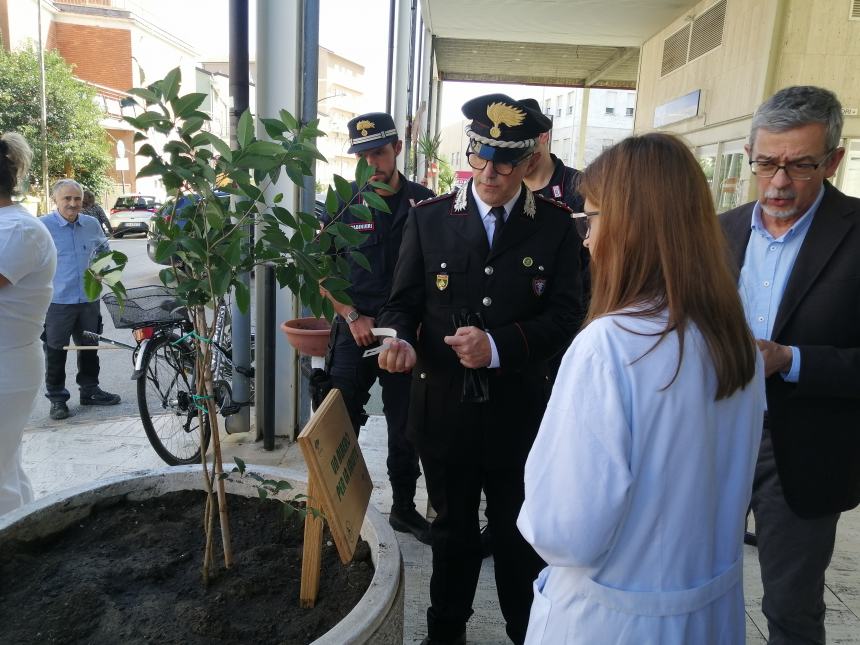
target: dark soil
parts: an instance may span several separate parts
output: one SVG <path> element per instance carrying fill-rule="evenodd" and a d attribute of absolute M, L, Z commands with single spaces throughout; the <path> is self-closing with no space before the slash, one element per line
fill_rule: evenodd
<path fill-rule="evenodd" d="M 361 542 L 352 563 L 342 566 L 329 532 L 325 531 L 319 596 L 314 609 L 299 608 L 303 520 L 297 512 L 286 516 L 282 503 L 229 496 L 234 563 L 230 571 L 224 569 L 220 541 L 216 556 L 217 570 L 205 589 L 200 575 L 203 555 L 202 514 L 204 494 L 186 490 L 141 502 L 113 499 L 69 529 L 37 542 L 0 544 L 0 643 L 83 643 L 92 644 L 159 643 L 205 644 L 216 643 L 308 643 L 328 631 L 356 605 L 369 585 L 374 572 L 367 543 Z"/>

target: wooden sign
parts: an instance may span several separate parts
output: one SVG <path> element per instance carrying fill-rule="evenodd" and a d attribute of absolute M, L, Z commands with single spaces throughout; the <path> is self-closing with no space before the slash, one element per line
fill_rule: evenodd
<path fill-rule="evenodd" d="M 308 468 L 309 484 L 308 491 L 309 505 L 321 507 L 327 521 L 341 560 L 345 564 L 352 560 L 371 494 L 372 482 L 339 389 L 332 389 L 298 436 L 298 441 Z M 322 531 L 322 522 L 308 514 L 306 518 L 301 597 L 302 606 L 313 606 L 318 588 Z"/>

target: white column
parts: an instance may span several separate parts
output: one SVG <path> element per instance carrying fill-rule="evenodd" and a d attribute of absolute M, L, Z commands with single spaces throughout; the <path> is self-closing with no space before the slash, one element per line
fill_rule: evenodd
<path fill-rule="evenodd" d="M 278 118 L 279 109 L 285 109 L 295 116 L 299 110 L 298 100 L 301 24 L 298 2 L 271 2 L 267 0 L 257 0 L 257 65 L 256 94 L 257 117 Z M 297 422 L 298 362 L 296 353 L 279 330 L 269 330 L 276 333 L 275 380 L 275 434 L 293 438 Z M 297 212 L 299 190 L 283 173 L 280 180 L 266 189 L 265 193 L 269 204 L 276 194 L 283 193 L 284 197 L 281 205 L 293 212 Z M 296 317 L 298 309 L 296 297 L 286 289 L 279 291 L 276 311 L 278 323 Z M 263 280 L 258 280 L 255 285 L 257 302 L 262 302 Z M 258 122 L 257 135 L 259 139 L 268 139 L 265 130 Z M 256 310 L 258 315 L 257 326 L 261 328 L 262 322 L 259 318 L 262 308 L 258 306 Z M 261 389 L 258 377 L 256 392 L 259 396 Z"/>
<path fill-rule="evenodd" d="M 433 69 L 432 60 L 432 35 L 429 29 L 425 25 L 423 39 L 423 47 L 420 53 L 421 84 L 418 90 L 419 102 L 419 109 L 423 108 L 420 131 L 413 134 L 417 142 L 423 136 L 432 136 L 433 132 L 431 128 L 431 114 L 436 108 L 430 104 L 430 88 L 433 81 L 432 76 Z M 417 179 L 420 183 L 426 177 L 425 159 L 424 155 L 419 153 L 417 160 Z"/>
<path fill-rule="evenodd" d="M 579 126 L 579 135 L 576 153 L 576 159 L 575 168 L 579 170 L 585 169 L 586 138 L 588 119 L 588 112 L 590 93 L 590 88 L 586 87 L 583 91 L 581 106 Z"/>
<path fill-rule="evenodd" d="M 411 5 L 409 0 L 397 0 L 395 60 L 392 90 L 394 95 L 392 100 L 394 121 L 400 138 L 404 139 L 406 133 L 407 97 L 409 74 Z M 404 172 L 407 151 L 405 150 L 398 158 L 398 168 Z"/>

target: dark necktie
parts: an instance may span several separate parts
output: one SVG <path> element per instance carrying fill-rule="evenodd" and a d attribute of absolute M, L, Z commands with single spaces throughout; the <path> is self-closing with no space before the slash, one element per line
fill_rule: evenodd
<path fill-rule="evenodd" d="M 491 248 L 495 247 L 501 235 L 501 232 L 505 222 L 505 211 L 504 207 L 499 206 L 491 208 L 490 213 L 495 219 L 495 224 L 492 239 Z"/>

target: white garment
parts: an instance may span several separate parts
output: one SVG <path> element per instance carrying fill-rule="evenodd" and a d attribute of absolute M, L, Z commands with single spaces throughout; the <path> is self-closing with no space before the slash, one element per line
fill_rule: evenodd
<path fill-rule="evenodd" d="M 44 225 L 18 204 L 0 208 L 0 273 L 11 283 L 0 288 L 0 515 L 32 500 L 31 486 L 21 464 L 21 438 L 44 374 L 44 356 L 39 338 L 52 294 L 52 281 L 56 267 L 57 255 L 53 240 Z"/>
<path fill-rule="evenodd" d="M 758 353 L 755 380 L 729 398 L 715 402 L 716 375 L 703 338 L 697 328 L 686 329 L 683 358 L 677 377 L 666 390 L 677 368 L 678 336 L 671 334 L 651 350 L 666 321 L 665 315 L 648 320 L 620 314 L 595 320 L 578 335 L 566 353 L 553 392 L 525 470 L 525 501 L 518 519 L 519 530 L 548 564 L 537 580 L 526 643 L 620 643 L 666 645 L 691 643 L 736 645 L 745 641 L 745 620 L 741 574 L 743 530 L 761 434 L 764 399 L 763 363 Z"/>

